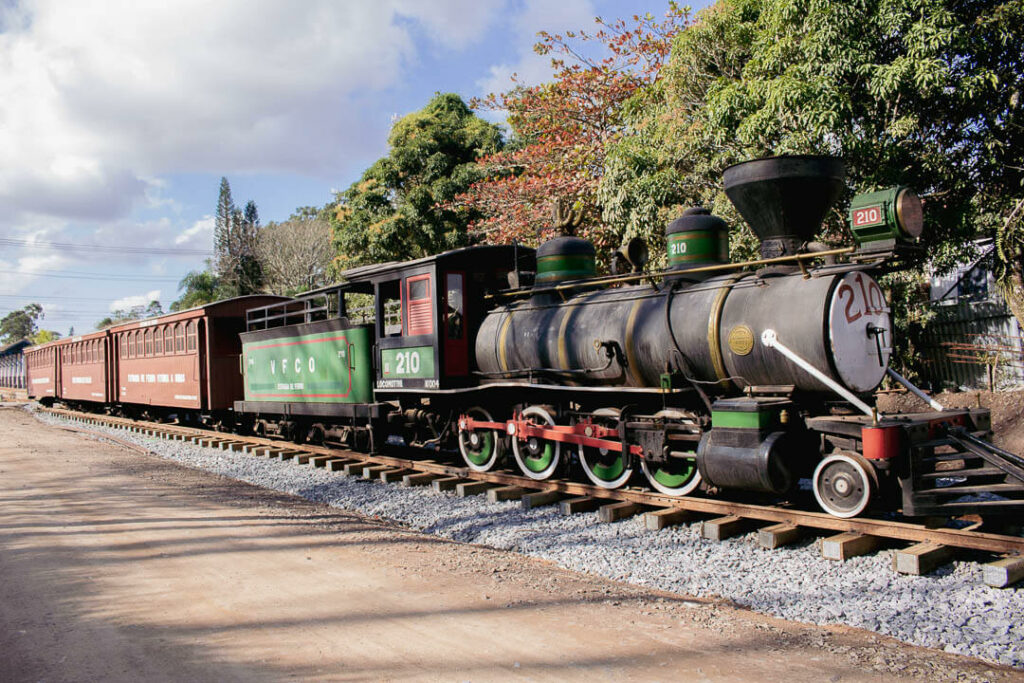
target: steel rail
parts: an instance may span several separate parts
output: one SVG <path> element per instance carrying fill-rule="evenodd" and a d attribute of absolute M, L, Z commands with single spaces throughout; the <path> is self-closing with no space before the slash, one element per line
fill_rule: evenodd
<path fill-rule="evenodd" d="M 690 496 L 674 497 L 637 487 L 606 489 L 584 483 L 561 480 L 538 481 L 507 471 L 476 472 L 467 467 L 445 464 L 432 459 L 407 458 L 390 455 L 362 453 L 343 448 L 291 443 L 279 440 L 186 427 L 177 424 L 155 423 L 55 408 L 43 408 L 45 412 L 73 419 L 83 419 L 118 427 L 141 429 L 185 436 L 240 443 L 256 447 L 262 446 L 360 461 L 372 465 L 380 465 L 528 489 L 538 492 L 558 492 L 566 495 L 632 502 L 656 508 L 673 508 L 706 515 L 735 516 L 767 523 L 785 523 L 809 529 L 855 533 L 899 541 L 936 544 L 959 549 L 1024 556 L 1024 537 L 985 532 L 968 529 L 937 528 L 918 523 L 861 517 L 849 519 L 837 518 L 822 512 L 807 511 L 781 506 L 761 505 Z"/>

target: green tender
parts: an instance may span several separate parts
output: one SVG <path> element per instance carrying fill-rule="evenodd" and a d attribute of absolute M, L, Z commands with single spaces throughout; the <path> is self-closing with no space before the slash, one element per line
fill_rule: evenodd
<path fill-rule="evenodd" d="M 372 397 L 371 332 L 367 326 L 305 335 L 285 336 L 243 344 L 244 395 L 246 401 L 321 403 L 371 403 Z"/>

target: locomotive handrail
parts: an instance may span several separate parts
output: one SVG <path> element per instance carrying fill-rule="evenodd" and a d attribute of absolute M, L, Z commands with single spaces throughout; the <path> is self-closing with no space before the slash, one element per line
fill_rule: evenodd
<path fill-rule="evenodd" d="M 763 345 L 774 349 L 806 371 L 874 420 L 878 417 L 873 409 L 852 393 L 837 383 L 789 348 L 779 340 L 775 331 L 767 328 L 762 334 L 761 339 Z"/>
<path fill-rule="evenodd" d="M 731 271 L 749 267 L 794 262 L 800 264 L 804 261 L 830 256 L 850 254 L 856 251 L 856 247 L 851 246 L 822 251 L 801 253 L 778 257 L 733 263 L 695 267 L 684 271 L 670 270 L 624 275 L 606 276 L 576 280 L 549 286 L 522 288 L 485 295 L 485 299 L 517 297 L 547 292 L 557 292 L 569 289 L 574 289 L 584 285 L 604 285 L 631 282 L 660 277 L 707 272 Z"/>
<path fill-rule="evenodd" d="M 934 399 L 926 394 L 908 380 L 891 368 L 887 368 L 887 373 L 906 388 L 912 393 L 924 401 L 935 410 L 941 412 L 945 410 L 944 406 Z"/>

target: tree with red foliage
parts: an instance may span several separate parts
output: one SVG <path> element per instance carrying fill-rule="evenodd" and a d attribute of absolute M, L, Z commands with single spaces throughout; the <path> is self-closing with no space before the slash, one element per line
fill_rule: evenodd
<path fill-rule="evenodd" d="M 512 138 L 505 150 L 482 158 L 479 163 L 488 175 L 455 198 L 453 204 L 468 207 L 483 215 L 469 227 L 490 242 L 506 243 L 513 239 L 534 244 L 552 233 L 551 204 L 557 198 L 583 214 L 581 233 L 594 242 L 599 251 L 618 246 L 619 237 L 601 222 L 601 208 L 596 201 L 596 191 L 603 169 L 606 146 L 622 132 L 624 110 L 633 95 L 657 81 L 670 51 L 673 37 L 690 23 L 690 10 L 671 1 L 663 22 L 648 15 L 607 22 L 598 17 L 596 33 L 568 32 L 563 35 L 541 32 L 535 52 L 551 56 L 556 80 L 536 86 L 515 85 L 511 91 L 474 101 L 473 108 L 507 112 Z M 593 45 L 601 47 L 599 56 L 591 56 Z"/>

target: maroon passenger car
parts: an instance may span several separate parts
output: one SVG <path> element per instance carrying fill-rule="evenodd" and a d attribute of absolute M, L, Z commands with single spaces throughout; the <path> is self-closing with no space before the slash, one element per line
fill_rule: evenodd
<path fill-rule="evenodd" d="M 59 357 L 59 375 L 60 379 L 57 397 L 65 401 L 80 402 L 108 402 L 112 397 L 111 375 L 108 370 L 110 354 L 110 333 L 106 330 L 58 341 L 57 345 Z"/>
<path fill-rule="evenodd" d="M 135 321 L 110 328 L 113 357 L 113 401 L 122 404 L 130 413 L 135 406 L 215 412 L 232 409 L 234 401 L 242 399 L 242 382 L 239 367 L 240 346 L 239 334 L 245 331 L 245 310 L 288 300 L 278 296 L 244 296 L 140 321 Z"/>
<path fill-rule="evenodd" d="M 26 364 L 26 384 L 28 398 L 37 400 L 45 404 L 52 403 L 58 396 L 59 374 L 58 367 L 60 342 L 56 341 L 24 349 L 24 353 Z"/>

